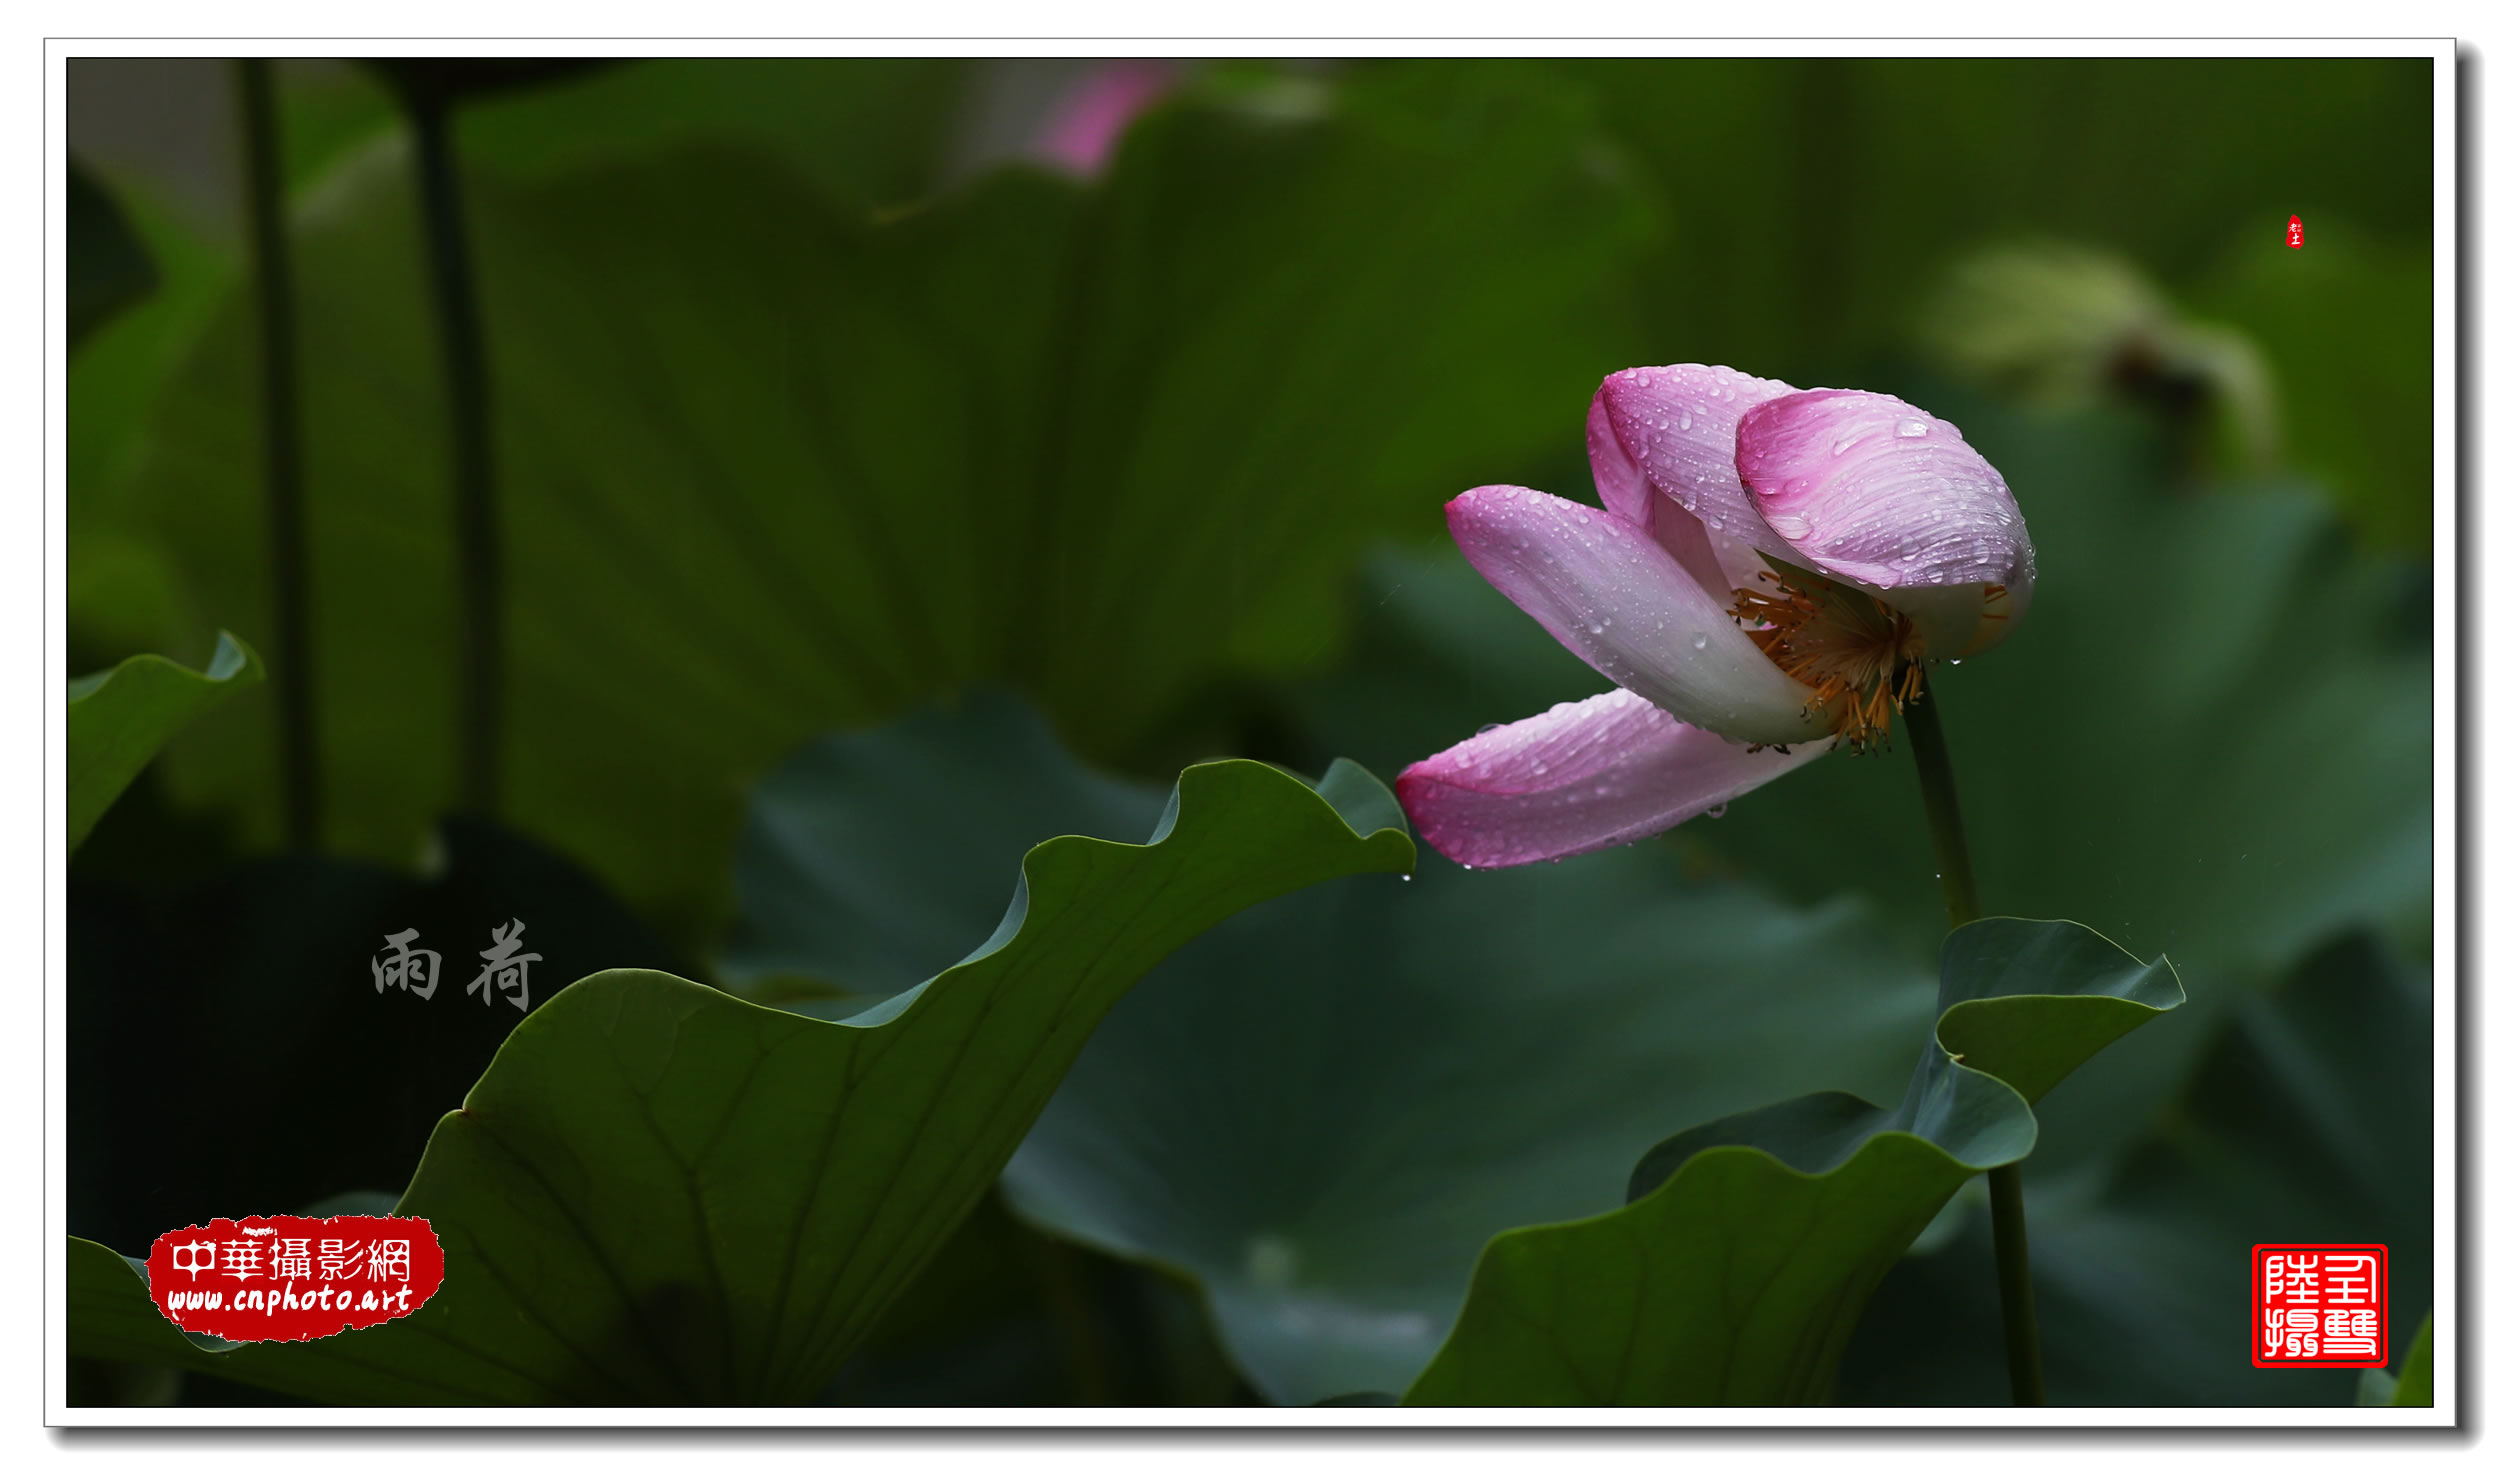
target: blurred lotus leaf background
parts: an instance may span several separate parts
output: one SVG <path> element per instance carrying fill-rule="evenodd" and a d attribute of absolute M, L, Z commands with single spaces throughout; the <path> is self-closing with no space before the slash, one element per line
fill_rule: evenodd
<path fill-rule="evenodd" d="M 1046 840 L 1198 831 L 1284 891 L 1155 962 L 1015 1144 L 996 1126 L 946 1129 L 966 1155 L 1014 1150 L 995 1182 L 949 1169 L 919 1228 L 887 1247 L 928 1260 L 797 1347 L 766 1327 L 743 1380 L 685 1392 L 833 1406 L 1393 1402 L 1457 1324 L 1472 1270 L 1497 1231 L 1607 1213 L 1650 1148 L 1678 1130 L 1820 1089 L 1890 1104 L 1931 1034 L 1945 923 L 1907 751 L 1828 758 L 1664 840 L 1511 872 L 1468 871 L 1380 832 L 1359 860 L 1321 836 L 1333 808 L 1359 836 L 1396 823 L 1379 783 L 1348 769 L 1308 792 L 1281 780 L 1193 815 L 1211 757 L 1271 762 L 1315 778 L 1349 758 L 1381 780 L 1480 728 L 1605 686 L 1456 557 L 1439 506 L 1479 484 L 1517 483 L 1592 501 L 1581 422 L 1597 383 L 1626 366 L 1715 362 L 1797 384 L 1893 391 L 1950 419 L 2004 473 L 2040 552 L 2038 596 L 2021 630 L 1989 655 L 1937 671 L 1989 913 L 2085 922 L 2139 958 L 2167 955 L 2188 998 L 2038 1102 L 2026 1167 L 2052 1403 L 2348 1406 L 2351 1372 L 2252 1368 L 2245 1350 L 2247 1248 L 2256 1241 L 2383 1241 L 2398 1339 L 2429 1307 L 2431 1275 L 2433 73 L 2427 60 L 636 61 L 545 66 L 275 62 L 272 175 L 292 277 L 307 611 L 294 665 L 273 562 L 260 334 L 235 62 L 73 60 L 68 671 L 128 786 L 77 849 L 70 876 L 70 1224 L 97 1300 L 72 1320 L 77 1397 L 190 1404 L 393 1398 L 338 1373 L 171 1348 L 133 1312 L 109 1254 L 142 1255 L 159 1230 L 244 1210 L 477 1184 L 436 1127 L 494 1062 L 496 1093 L 593 1071 L 504 1043 L 519 1015 L 379 993 L 364 976 L 405 921 L 454 958 L 514 914 L 546 953 L 537 1003 L 608 967 L 657 967 L 785 1013 L 667 988 L 763 1033 L 908 1033 L 1016 924 Z M 479 321 L 501 543 L 500 779 L 483 800 L 463 784 L 461 472 L 426 233 L 424 115 L 444 118 Z M 1866 1405 L 1996 1405 L 2005 1398 L 1985 1210 L 1977 1190 L 1946 1204 L 1870 1301 L 1824 1397 Z M 359 1061 L 252 1061 L 247 1033 Z M 281 721 L 301 701 L 317 762 L 288 768 Z M 582 1345 L 580 1367 L 639 1377 L 614 1339 Z M 289 838 L 291 782 L 317 792 L 309 838 Z M 550 1336 L 592 1337 L 611 1322 L 554 1316 Z"/>

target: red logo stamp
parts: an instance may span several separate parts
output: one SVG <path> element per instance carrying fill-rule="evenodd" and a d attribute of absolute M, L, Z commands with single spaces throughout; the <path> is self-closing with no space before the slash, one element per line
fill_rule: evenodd
<path fill-rule="evenodd" d="M 2385 1367 L 2389 1360 L 2387 1249 L 2382 1245 L 2259 1245 L 2252 1248 L 2252 1362 L 2259 1367 Z"/>
<path fill-rule="evenodd" d="M 179 1328 L 237 1342 L 307 1340 L 383 1323 L 417 1310 L 439 1289 L 445 1274 L 444 1252 L 427 1220 L 416 1217 L 343 1216 L 321 1219 L 255 1216 L 238 1221 L 222 1218 L 160 1235 L 147 1257 L 150 1292 L 161 1312 Z"/>
<path fill-rule="evenodd" d="M 2296 249 L 2303 247 L 2303 227 L 2299 216 L 2295 214 L 2290 216 L 2286 232 L 2285 242 L 2288 247 Z"/>

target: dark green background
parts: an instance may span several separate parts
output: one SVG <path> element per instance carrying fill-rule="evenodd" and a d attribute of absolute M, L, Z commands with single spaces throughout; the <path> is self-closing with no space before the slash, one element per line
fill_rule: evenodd
<path fill-rule="evenodd" d="M 1079 63 L 633 62 L 479 97 L 456 125 L 483 296 L 514 589 L 508 794 L 495 825 L 431 834 L 451 800 L 451 578 L 441 398 L 399 123 L 372 75 L 342 62 L 279 67 L 302 328 L 325 818 L 320 859 L 278 860 L 273 698 L 247 691 L 185 733 L 101 825 L 72 868 L 72 1229 L 125 1251 L 256 1181 L 270 1210 L 403 1183 L 429 1117 L 457 1104 L 486 1050 L 344 1005 L 297 1010 L 398 1055 L 361 1076 L 394 1118 L 367 1150 L 189 1138 L 163 1184 L 134 1189 L 153 1102 L 213 1090 L 274 1114 L 355 1076 L 179 1058 L 187 1027 L 360 974 L 355 909 L 500 907 L 493 870 L 526 870 L 571 969 L 651 963 L 795 1002 L 908 986 L 982 939 L 1066 773 L 1048 744 L 1155 791 L 1195 757 L 1360 758 L 1378 774 L 1600 684 L 1447 553 L 1438 505 L 1479 482 L 1589 496 L 1580 417 L 1608 370 L 1681 360 L 1901 393 L 1951 418 L 2006 474 L 2036 535 L 2041 597 L 2014 639 L 1939 679 L 1989 901 L 2005 913 L 2076 918 L 2178 966 L 2189 1000 L 2044 1103 L 2033 1209 L 2056 1402 L 2348 1403 L 2341 1371 L 2253 1371 L 2232 1348 L 2246 1244 L 2362 1228 L 2393 1245 L 2402 1337 L 2427 1303 L 2430 862 L 2431 68 L 2427 60 L 2022 60 L 1225 63 L 1188 67 L 1100 179 L 1072 180 L 1023 159 Z M 1904 1071 L 1941 927 L 1906 758 L 1830 759 L 1659 845 L 1498 877 L 1426 862 L 1412 891 L 1312 891 L 1216 931 L 1139 987 L 1090 1049 L 1023 1158 L 825 1403 L 1280 1403 L 1403 1384 L 1361 1322 L 1439 1315 L 1491 1229 L 1602 1209 L 1650 1141 L 1719 1112 Z M 149 260 L 100 245 L 70 374 L 70 673 L 150 650 L 200 666 L 220 628 L 274 654 L 225 63 L 72 62 L 70 142 Z M 2249 462 L 2195 382 L 2102 372 L 2081 400 L 2045 404 L 1954 374 L 1930 331 L 1936 291 L 1976 250 L 2044 242 L 2106 251 L 2186 319 L 2238 333 L 2269 367 L 2278 452 Z M 1843 1403 L 1997 1403 L 1984 1230 L 1957 1204 L 1886 1286 L 1840 1379 Z M 838 863 L 774 884 L 752 841 L 819 737 L 882 733 L 907 765 L 805 792 L 835 856 L 916 875 L 903 905 L 852 892 Z M 1004 760 L 925 719 L 979 687 L 1039 709 L 1029 752 Z M 1430 935 L 1392 939 L 1399 893 L 1450 911 Z M 1789 1017 L 1838 989 L 1866 1003 L 1864 1024 Z M 1179 1176 L 1145 1213 L 1121 1176 Z"/>

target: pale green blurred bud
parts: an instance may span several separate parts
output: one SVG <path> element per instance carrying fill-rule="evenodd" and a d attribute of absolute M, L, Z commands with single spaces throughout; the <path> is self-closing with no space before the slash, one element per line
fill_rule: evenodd
<path fill-rule="evenodd" d="M 1963 375 L 1987 381 L 2049 408 L 2075 407 L 2111 395 L 2133 396 L 2191 420 L 2213 414 L 2232 433 L 2251 467 L 2270 464 L 2277 446 L 2274 388 L 2263 353 L 2246 334 L 2221 323 L 2184 319 L 2157 287 L 2130 263 L 2114 255 L 2062 243 L 1993 247 L 1970 256 L 1950 271 L 1916 325 L 1921 345 L 1941 364 Z"/>

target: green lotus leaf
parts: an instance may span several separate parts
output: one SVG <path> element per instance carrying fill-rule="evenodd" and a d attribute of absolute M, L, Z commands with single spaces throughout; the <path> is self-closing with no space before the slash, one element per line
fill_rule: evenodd
<path fill-rule="evenodd" d="M 2387 1403 L 2396 1407 L 2431 1407 L 2434 1403 L 2433 1366 L 2434 1362 L 2433 1315 L 2426 1313 L 2409 1346 Z"/>
<path fill-rule="evenodd" d="M 103 324 L 146 297 L 157 285 L 157 270 L 137 232 L 109 190 L 74 157 L 67 169 L 67 302 L 69 342 L 73 352 Z"/>
<path fill-rule="evenodd" d="M 2084 926 L 2000 917 L 1962 926 L 1946 939 L 1936 1027 L 1900 1102 L 1887 1111 L 1847 1093 L 1818 1093 L 1702 1126 L 1666 1140 L 1640 1162 L 1626 1207 L 1592 1219 L 1507 1231 L 1486 1245 L 1456 1329 L 1402 1401 L 1408 1405 L 1804 1405 L 1826 1401 L 1851 1330 L 1877 1284 L 1967 1180 L 2028 1155 L 2038 1132 L 2031 1105 L 2098 1050 L 2184 999 L 2166 959 L 2143 963 Z"/>
<path fill-rule="evenodd" d="M 1620 1203 L 1626 1164 L 1660 1134 L 1822 1083 L 1884 1084 L 1911 1064 L 1934 1023 L 1934 977 L 1911 946 L 1889 941 L 1853 903 L 1792 907 L 1736 882 L 1694 877 L 1650 847 L 1512 871 L 1470 872 L 1427 852 L 1410 883 L 1343 882 L 1280 898 L 1168 958 L 1105 1021 L 1002 1177 L 1008 1204 L 1042 1229 L 1194 1279 L 1235 1365 L 1274 1403 L 1403 1391 L 1457 1318 L 1471 1267 L 1487 1236 L 1513 1226 L 1599 1214 Z M 1043 829 L 1110 833 L 1152 817 L 1154 791 L 1080 764 L 1027 705 L 981 695 L 870 732 L 831 734 L 800 750 L 758 785 L 739 860 L 740 934 L 721 967 L 736 990 L 826 1014 L 873 1003 L 984 931 L 1020 852 Z"/>
<path fill-rule="evenodd" d="M 1426 530 L 1453 480 L 1542 451 L 1633 337 L 1607 303 L 1648 205 L 1588 161 L 1597 144 L 1584 111 L 1525 78 L 1390 71 L 1302 85 L 1298 113 L 1230 94 L 1163 105 L 1132 127 L 1109 174 L 1090 183 L 1011 166 L 924 199 L 870 189 L 878 214 L 789 163 L 794 116 L 611 136 L 606 127 L 687 74 L 652 66 L 482 106 L 467 199 L 492 381 L 509 650 L 504 819 L 572 854 L 686 945 L 714 936 L 745 786 L 824 727 L 876 723 L 963 685 L 1006 680 L 1035 694 L 1079 746 L 1163 770 L 1204 687 L 1323 655 L 1334 643 L 1345 572 L 1378 535 Z M 294 221 L 325 848 L 398 862 L 452 795 L 457 595 L 439 366 L 403 140 L 384 135 L 296 198 Z M 116 543 L 166 569 L 189 637 L 213 622 L 265 639 L 270 625 L 248 320 L 237 295 L 153 401 L 118 472 L 86 477 L 71 556 Z M 275 840 L 273 735 L 266 717 L 242 717 L 167 762 L 176 803 L 233 812 L 246 840 Z M 706 103 L 761 77 L 707 69 Z"/>
<path fill-rule="evenodd" d="M 2249 1254 L 2255 1244 L 2347 1240 L 2388 1246 L 2392 1337 L 2403 1337 L 2434 1302 L 2432 1000 L 2429 973 L 2376 936 L 2353 932 L 2319 946 L 2274 991 L 2243 1001 L 2200 1052 L 2185 1087 L 2150 1132 L 2100 1165 L 2055 1178 L 2025 1174 L 2029 1247 L 2050 1403 L 2080 1407 L 2349 1407 L 2355 1386 L 2347 1370 L 2250 1367 Z M 1954 1207 L 1923 1247 L 1894 1270 L 1869 1306 L 1841 1370 L 1834 1401 L 1844 1406 L 1959 1407 L 2004 1402 L 1989 1230 L 1980 1207 Z M 2070 1122 L 2063 1090 L 2043 1110 L 2049 1126 Z"/>
<path fill-rule="evenodd" d="M 72 679 L 67 691 L 67 829 L 69 850 L 74 853 L 103 814 L 175 734 L 236 690 L 262 680 L 262 666 L 250 648 L 230 634 L 220 633 L 215 651 L 205 671 L 194 671 L 156 654 L 137 655 L 105 671 Z"/>
<path fill-rule="evenodd" d="M 1063 836 L 1033 848 L 1005 920 L 972 956 L 870 1010 L 834 1023 L 776 1011 L 655 971 L 608 971 L 575 983 L 520 1022 L 459 1110 L 443 1119 L 398 1208 L 432 1221 L 449 1257 L 443 1290 L 410 1318 L 328 1339 L 208 1351 L 139 1313 L 153 1310 L 132 1270 L 87 1248 L 71 1328 L 71 1353 L 180 1366 L 334 1403 L 804 1403 L 816 1397 L 884 1310 L 979 1201 L 1104 1013 L 1143 973 L 1198 932 L 1257 902 L 1332 876 L 1409 869 L 1414 850 L 1402 827 L 1374 822 L 1384 806 L 1376 788 L 1336 804 L 1321 790 L 1360 790 L 1369 775 L 1343 764 L 1318 789 L 1268 766 L 1234 760 L 1189 768 L 1145 845 Z"/>

